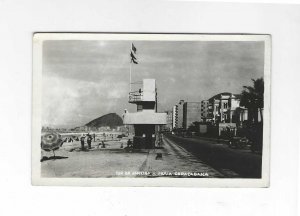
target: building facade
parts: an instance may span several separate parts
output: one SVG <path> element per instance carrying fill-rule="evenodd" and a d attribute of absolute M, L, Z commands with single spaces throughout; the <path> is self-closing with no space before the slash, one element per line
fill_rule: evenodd
<path fill-rule="evenodd" d="M 193 123 L 194 122 L 200 122 L 201 120 L 201 102 L 185 102 L 183 106 L 183 127 L 184 129 L 188 129 Z"/>
<path fill-rule="evenodd" d="M 172 115 L 173 113 L 172 124 L 172 129 L 179 127 L 178 126 L 178 107 L 176 104 L 174 107 L 173 105 L 173 110 Z"/>
<path fill-rule="evenodd" d="M 165 126 L 164 127 L 165 130 L 168 131 L 172 131 L 173 127 L 173 111 L 166 111 L 167 117 L 167 121 Z"/>
<path fill-rule="evenodd" d="M 180 100 L 177 106 L 177 128 L 184 128 L 183 123 L 183 112 L 184 100 Z"/>
<path fill-rule="evenodd" d="M 209 101 L 207 100 L 202 100 L 201 103 L 201 120 L 204 122 L 209 121 L 207 120 L 211 119 L 211 116 L 209 114 L 209 110 L 210 106 L 209 105 Z"/>
<path fill-rule="evenodd" d="M 209 101 L 208 108 L 208 115 L 214 123 L 233 123 L 237 122 L 239 117 L 236 111 L 240 106 L 240 95 L 225 92 L 216 95 L 212 97 L 207 101 Z"/>
<path fill-rule="evenodd" d="M 129 103 L 137 104 L 137 112 L 131 113 L 125 112 L 123 115 L 123 120 L 124 124 L 129 125 L 133 125 L 135 135 L 133 139 L 133 144 L 134 148 L 155 148 L 155 141 L 158 134 L 158 130 L 159 126 L 166 125 L 167 121 L 167 113 L 157 113 L 157 91 L 155 79 L 144 79 L 142 88 L 138 89 L 137 91 L 133 91 L 129 93 Z"/>

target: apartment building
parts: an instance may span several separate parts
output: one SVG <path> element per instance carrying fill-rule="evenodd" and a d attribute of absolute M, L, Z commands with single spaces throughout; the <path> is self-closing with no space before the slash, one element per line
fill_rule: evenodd
<path fill-rule="evenodd" d="M 183 127 L 184 129 L 188 129 L 193 123 L 194 122 L 200 122 L 201 120 L 201 102 L 185 102 L 183 106 Z"/>

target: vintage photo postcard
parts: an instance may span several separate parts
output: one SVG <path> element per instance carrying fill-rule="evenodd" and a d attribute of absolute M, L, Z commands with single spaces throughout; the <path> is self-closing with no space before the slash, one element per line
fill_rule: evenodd
<path fill-rule="evenodd" d="M 229 34 L 145 34 L 63 33 L 35 33 L 33 37 L 33 94 L 32 127 L 32 185 L 94 186 L 162 186 L 193 187 L 269 187 L 270 139 L 270 85 L 271 35 Z"/>

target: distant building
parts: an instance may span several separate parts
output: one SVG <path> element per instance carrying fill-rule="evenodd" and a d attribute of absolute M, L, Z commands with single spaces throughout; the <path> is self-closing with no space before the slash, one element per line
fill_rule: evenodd
<path fill-rule="evenodd" d="M 98 127 L 97 130 L 100 131 L 111 131 L 111 130 L 110 126 L 100 126 L 102 127 Z"/>
<path fill-rule="evenodd" d="M 177 106 L 177 128 L 183 128 L 183 112 L 184 100 L 180 100 L 180 101 Z"/>
<path fill-rule="evenodd" d="M 80 126 L 79 129 L 79 131 L 88 131 L 88 130 L 87 126 Z"/>
<path fill-rule="evenodd" d="M 166 130 L 171 131 L 172 131 L 173 127 L 173 111 L 166 111 L 167 117 L 167 121 L 165 126 L 164 127 Z"/>
<path fill-rule="evenodd" d="M 240 95 L 225 92 L 216 95 L 212 97 L 208 100 L 209 102 L 209 110 L 208 114 L 211 118 L 214 123 L 221 123 L 219 122 L 226 123 L 234 123 L 238 121 L 239 117 L 238 112 L 237 114 L 236 109 L 240 107 Z"/>
<path fill-rule="evenodd" d="M 173 129 L 176 129 L 183 128 L 183 112 L 184 100 L 180 100 L 179 103 L 173 106 L 173 121 L 172 126 L 173 124 Z"/>
<path fill-rule="evenodd" d="M 173 113 L 172 123 L 172 127 L 173 129 L 178 127 L 178 107 L 176 104 L 174 107 L 173 105 L 173 110 L 172 115 Z"/>
<path fill-rule="evenodd" d="M 209 115 L 209 108 L 210 110 L 211 106 L 209 106 L 209 101 L 207 100 L 202 100 L 201 103 L 201 120 L 204 122 L 209 121 L 207 120 L 211 119 L 212 116 Z"/>
<path fill-rule="evenodd" d="M 188 129 L 192 124 L 194 122 L 200 122 L 201 120 L 201 102 L 185 102 L 183 106 L 183 127 L 184 129 Z"/>
<path fill-rule="evenodd" d="M 238 123 L 238 125 L 242 125 L 244 121 L 248 121 L 248 109 L 243 107 L 238 107 L 236 110 L 236 115 L 239 116 L 237 119 L 236 123 Z"/>

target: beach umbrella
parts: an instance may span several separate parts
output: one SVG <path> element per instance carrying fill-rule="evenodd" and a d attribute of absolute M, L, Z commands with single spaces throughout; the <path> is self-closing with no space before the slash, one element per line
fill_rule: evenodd
<path fill-rule="evenodd" d="M 46 151 L 53 151 L 54 156 L 55 158 L 55 154 L 54 151 L 58 149 L 62 146 L 63 142 L 63 141 L 60 134 L 54 132 L 50 132 L 48 133 L 42 134 L 41 139 L 41 148 Z"/>

